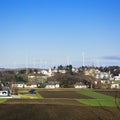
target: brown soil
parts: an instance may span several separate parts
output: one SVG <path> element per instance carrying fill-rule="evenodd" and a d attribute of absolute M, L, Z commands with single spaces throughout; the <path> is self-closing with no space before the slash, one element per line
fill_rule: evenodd
<path fill-rule="evenodd" d="M 40 95 L 45 98 L 71 98 L 84 99 L 90 99 L 92 98 L 81 94 L 74 91 L 39 91 Z"/>
<path fill-rule="evenodd" d="M 98 90 L 94 92 L 96 92 L 103 93 L 101 94 L 109 95 L 115 97 L 120 98 L 120 91 L 118 90 Z"/>
<path fill-rule="evenodd" d="M 0 107 L 0 120 L 119 120 L 120 116 L 120 111 L 116 108 L 106 108 L 83 106 L 65 105 L 46 104 L 45 104 L 1 104 Z"/>
<path fill-rule="evenodd" d="M 11 99 L 7 100 L 4 104 L 53 104 L 58 105 L 56 104 L 63 105 L 71 105 L 82 106 L 86 106 L 82 104 L 80 104 L 77 100 L 67 99 L 53 99 L 48 98 L 44 99 Z"/>

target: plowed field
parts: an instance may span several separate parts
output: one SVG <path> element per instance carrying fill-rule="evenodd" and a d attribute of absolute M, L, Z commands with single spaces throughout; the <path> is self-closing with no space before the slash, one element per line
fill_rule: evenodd
<path fill-rule="evenodd" d="M 68 105 L 64 105 L 46 104 L 1 104 L 0 107 L 0 120 L 119 120 L 120 116 L 120 111 L 118 109 L 114 108 L 109 108 L 103 107 L 105 108 L 85 106 Z"/>
<path fill-rule="evenodd" d="M 120 118 L 120 107 L 105 107 L 103 106 L 95 107 L 84 104 L 83 104 L 80 102 L 78 102 L 78 99 L 89 100 L 98 100 L 94 98 L 94 99 L 82 94 L 75 91 L 51 91 L 39 90 L 37 92 L 44 98 L 40 99 L 9 99 L 5 102 L 2 104 L 0 104 L 0 120 L 119 120 Z M 116 95 L 116 92 L 114 91 L 100 91 L 100 90 L 96 92 L 99 92 L 104 94 L 108 94 L 112 96 Z M 93 94 L 91 91 L 90 92 L 90 94 Z M 85 91 L 88 93 L 90 91 Z"/>
<path fill-rule="evenodd" d="M 71 98 L 84 99 L 90 99 L 92 98 L 78 93 L 74 91 L 39 91 L 40 95 L 45 98 Z"/>
<path fill-rule="evenodd" d="M 86 105 L 80 104 L 77 100 L 67 99 L 51 99 L 47 98 L 49 99 L 11 99 L 7 100 L 4 104 L 48 104 L 63 105 L 73 105 L 80 106 L 84 106 Z"/>

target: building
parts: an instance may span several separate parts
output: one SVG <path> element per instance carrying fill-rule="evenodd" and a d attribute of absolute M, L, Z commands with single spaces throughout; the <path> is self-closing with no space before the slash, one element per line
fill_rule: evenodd
<path fill-rule="evenodd" d="M 12 83 L 12 87 L 15 87 L 22 88 L 26 87 L 26 84 L 22 82 L 17 82 L 19 83 Z"/>
<path fill-rule="evenodd" d="M 114 80 L 116 81 L 120 81 L 120 73 L 118 76 L 114 76 Z"/>
<path fill-rule="evenodd" d="M 26 84 L 21 82 L 20 84 L 20 82 L 16 83 L 12 83 L 12 88 L 34 88 L 38 87 L 37 82 L 33 81 L 28 81 Z"/>
<path fill-rule="evenodd" d="M 51 81 L 47 83 L 46 82 L 45 88 L 59 88 L 60 87 L 59 82 L 55 81 Z"/>
<path fill-rule="evenodd" d="M 117 83 L 112 83 L 111 85 L 111 89 L 119 89 L 120 87 L 120 85 Z"/>
<path fill-rule="evenodd" d="M 65 74 L 66 72 L 66 70 L 58 70 L 59 73 Z"/>
<path fill-rule="evenodd" d="M 72 70 L 72 72 L 77 73 L 78 73 L 78 68 L 73 67 Z"/>
<path fill-rule="evenodd" d="M 11 90 L 7 89 L 9 90 L 0 90 L 0 97 L 4 97 L 11 96 Z"/>
<path fill-rule="evenodd" d="M 36 82 L 34 81 L 31 81 L 27 82 L 25 87 L 28 88 L 37 88 L 38 86 Z"/>
<path fill-rule="evenodd" d="M 89 87 L 81 82 L 79 82 L 75 84 L 74 85 L 75 88 L 80 88 L 85 89 Z"/>
<path fill-rule="evenodd" d="M 110 73 L 105 72 L 101 72 L 99 73 L 95 73 L 91 75 L 97 79 L 105 80 L 109 80 L 111 76 Z"/>
<path fill-rule="evenodd" d="M 91 68 L 89 69 L 85 69 L 84 73 L 85 75 L 94 76 L 92 75 L 97 74 L 101 72 L 97 69 Z"/>

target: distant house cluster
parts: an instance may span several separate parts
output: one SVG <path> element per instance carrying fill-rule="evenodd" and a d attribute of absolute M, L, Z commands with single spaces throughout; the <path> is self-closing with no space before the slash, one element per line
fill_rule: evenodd
<path fill-rule="evenodd" d="M 88 69 L 84 71 L 84 74 L 90 76 L 94 77 L 95 79 L 96 77 L 96 81 L 93 82 L 96 84 L 98 84 L 99 81 L 102 85 L 102 86 L 106 86 L 105 85 L 109 87 L 107 88 L 116 89 L 120 89 L 120 73 L 118 76 L 114 76 L 109 72 L 101 72 L 100 70 L 91 68 L 92 69 Z"/>
<path fill-rule="evenodd" d="M 94 89 L 100 88 L 105 89 L 103 88 L 112 89 L 120 89 L 120 74 L 115 74 L 113 75 L 109 70 L 105 71 L 104 70 L 93 67 L 85 67 L 77 68 L 73 67 L 70 65 L 66 66 L 61 66 L 57 67 L 60 69 L 52 68 L 54 69 L 40 69 L 32 70 L 28 72 L 25 72 L 25 70 L 18 71 L 14 73 L 14 72 L 5 72 L 7 75 L 8 73 L 11 75 L 12 73 L 12 75 L 16 74 L 17 77 L 17 74 L 19 79 L 23 74 L 23 77 L 26 78 L 22 81 L 16 80 L 11 81 L 12 85 L 11 85 L 12 87 L 23 88 L 54 88 L 67 87 L 84 89 L 91 88 L 96 88 Z M 65 77 L 60 77 L 63 76 Z M 3 85 L 2 83 L 1 85 Z M 7 95 L 7 92 L 6 93 Z"/>

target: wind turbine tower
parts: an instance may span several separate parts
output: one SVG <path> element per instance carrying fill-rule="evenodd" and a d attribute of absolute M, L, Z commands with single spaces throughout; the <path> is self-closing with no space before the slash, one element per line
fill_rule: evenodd
<path fill-rule="evenodd" d="M 67 65 L 71 64 L 70 63 L 70 57 L 68 55 L 67 60 Z"/>
<path fill-rule="evenodd" d="M 83 51 L 82 56 L 82 66 L 85 66 L 85 55 Z"/>
<path fill-rule="evenodd" d="M 70 56 L 68 56 L 67 59 L 67 65 L 71 65 L 72 63 L 71 58 L 70 60 Z"/>
<path fill-rule="evenodd" d="M 26 68 L 26 74 L 28 74 L 28 57 L 26 55 L 26 66 L 25 64 Z"/>

